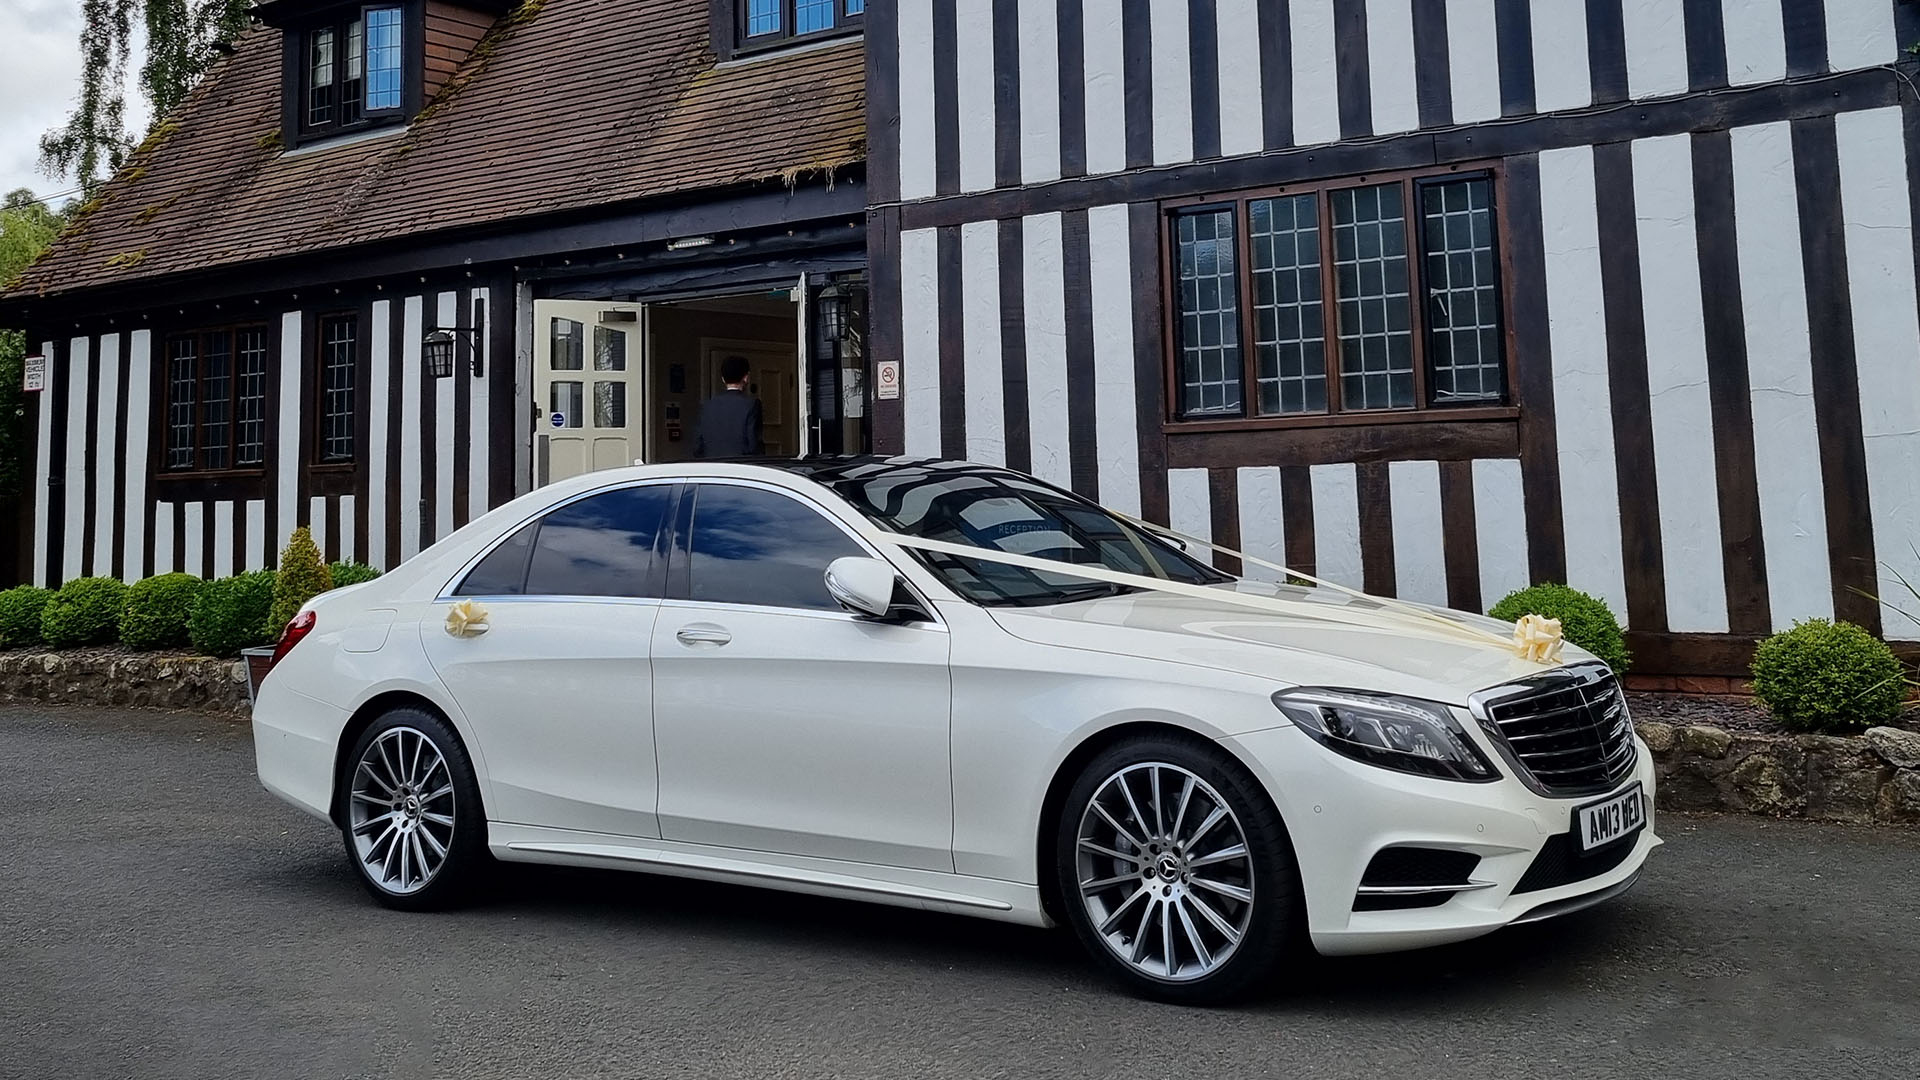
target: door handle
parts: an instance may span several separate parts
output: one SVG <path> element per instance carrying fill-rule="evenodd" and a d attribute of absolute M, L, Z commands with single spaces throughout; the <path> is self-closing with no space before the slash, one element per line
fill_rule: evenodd
<path fill-rule="evenodd" d="M 716 647 L 728 644 L 732 636 L 723 628 L 707 625 L 695 625 L 681 628 L 676 633 L 676 639 L 682 644 L 689 647 L 710 646 Z"/>

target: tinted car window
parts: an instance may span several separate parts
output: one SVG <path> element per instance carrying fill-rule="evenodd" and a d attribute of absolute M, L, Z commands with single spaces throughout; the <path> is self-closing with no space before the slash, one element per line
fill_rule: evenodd
<path fill-rule="evenodd" d="M 541 519 L 527 576 L 526 592 L 530 595 L 569 596 L 645 597 L 657 595 L 652 585 L 654 544 L 667 510 L 672 488 L 668 484 L 610 490 L 560 507 Z"/>
<path fill-rule="evenodd" d="M 528 558 L 539 523 L 535 521 L 519 529 L 484 558 L 466 577 L 453 594 L 459 596 L 500 596 L 521 594 L 525 585 Z"/>
<path fill-rule="evenodd" d="M 760 489 L 712 485 L 699 487 L 691 527 L 689 597 L 696 601 L 832 610 L 840 609 L 824 587 L 824 571 L 835 558 L 867 555 L 843 530 L 816 510 L 792 498 Z"/>
<path fill-rule="evenodd" d="M 1102 567 L 1124 573 L 1194 584 L 1211 584 L 1231 579 L 1096 505 L 1028 477 L 1005 471 L 943 465 L 853 466 L 837 473 L 822 472 L 814 475 L 882 528 L 912 536 L 974 546 L 1041 559 Z M 1060 603 L 1111 595 L 1125 587 L 945 554 L 915 552 L 924 563 L 964 597 L 982 604 L 1030 605 Z"/>

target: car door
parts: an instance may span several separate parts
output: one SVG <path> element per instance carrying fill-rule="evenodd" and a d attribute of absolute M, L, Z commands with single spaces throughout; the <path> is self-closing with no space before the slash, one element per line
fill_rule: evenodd
<path fill-rule="evenodd" d="M 823 573 L 832 559 L 872 553 L 815 504 L 771 486 L 713 481 L 689 486 L 678 510 L 667 589 L 653 639 L 654 709 L 660 777 L 659 818 L 663 838 L 685 842 L 951 872 L 952 811 L 948 740 L 951 692 L 947 632 L 930 617 L 896 623 L 856 617 L 840 609 L 824 588 Z"/>
<path fill-rule="evenodd" d="M 423 638 L 435 669 L 476 733 L 489 778 L 489 818 L 513 823 L 650 838 L 657 837 L 650 646 L 665 569 L 666 526 L 678 485 L 652 482 L 597 491 L 552 509 L 493 548 L 439 603 L 444 607 L 468 598 L 485 610 L 485 632 L 458 637 L 436 624 L 423 627 Z"/>

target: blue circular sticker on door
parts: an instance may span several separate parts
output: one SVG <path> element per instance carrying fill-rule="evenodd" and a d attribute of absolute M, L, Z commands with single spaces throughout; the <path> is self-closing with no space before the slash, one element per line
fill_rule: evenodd
<path fill-rule="evenodd" d="M 557 428 L 562 428 L 566 426 L 566 418 L 564 412 L 556 412 L 551 413 L 551 425 Z"/>

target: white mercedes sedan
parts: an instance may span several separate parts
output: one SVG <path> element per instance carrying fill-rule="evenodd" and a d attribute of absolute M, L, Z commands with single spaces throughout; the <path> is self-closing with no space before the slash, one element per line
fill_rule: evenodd
<path fill-rule="evenodd" d="M 288 625 L 252 712 L 259 776 L 269 791 L 333 824 L 370 895 L 393 908 L 437 909 L 468 895 L 494 859 L 643 870 L 1043 925 L 1068 923 L 1100 965 L 1136 992 L 1170 1001 L 1217 1002 L 1256 988 L 1293 949 L 1369 953 L 1456 941 L 1597 904 L 1630 888 L 1653 846 L 1653 771 L 1613 673 L 1583 652 L 1540 663 L 1501 643 L 1513 626 L 1315 587 L 1241 579 L 1215 571 L 1197 547 L 1020 473 L 963 463 L 867 458 L 635 467 L 591 473 L 538 490 L 490 512 L 380 579 L 318 596 Z"/>

